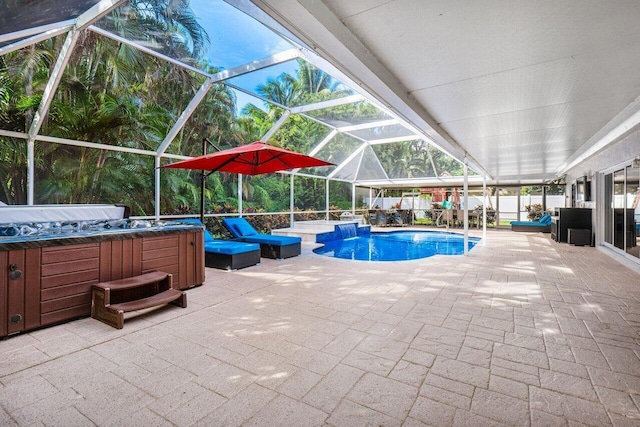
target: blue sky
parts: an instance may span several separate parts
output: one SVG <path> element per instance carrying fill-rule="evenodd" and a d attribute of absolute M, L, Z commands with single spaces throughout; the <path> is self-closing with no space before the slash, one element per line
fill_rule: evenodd
<path fill-rule="evenodd" d="M 221 68 L 228 69 L 270 56 L 276 53 L 293 48 L 290 44 L 258 22 L 221 0 L 191 0 L 190 4 L 199 22 L 206 30 L 210 39 L 210 47 L 206 56 L 211 64 Z M 246 75 L 242 79 L 242 87 L 253 90 L 257 85 L 266 81 L 267 73 L 263 71 Z M 294 61 L 286 66 L 273 67 L 272 78 L 284 71 L 294 74 L 298 64 Z M 255 100 L 250 97 L 245 97 L 238 94 L 238 111 L 247 103 Z"/>

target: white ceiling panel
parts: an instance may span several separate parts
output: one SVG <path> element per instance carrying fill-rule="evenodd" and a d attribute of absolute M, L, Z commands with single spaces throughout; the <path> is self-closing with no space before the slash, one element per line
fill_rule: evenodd
<path fill-rule="evenodd" d="M 446 131 L 455 135 L 459 141 L 482 138 L 493 135 L 512 134 L 538 130 L 571 127 L 580 127 L 589 136 L 602 127 L 606 121 L 603 117 L 612 117 L 628 105 L 626 97 L 619 94 L 614 94 L 606 97 L 595 97 L 574 102 L 552 105 L 523 110 L 517 110 L 499 114 L 495 114 L 445 122 L 441 124 Z"/>
<path fill-rule="evenodd" d="M 640 91 L 640 74 L 636 70 L 640 69 L 640 49 L 626 45 L 624 49 L 608 52 L 604 54 L 561 59 L 489 75 L 482 76 L 412 92 L 415 98 L 425 105 L 439 123 L 475 117 L 591 99 L 594 104 L 598 104 L 598 98 L 619 95 L 626 100 L 626 106 L 635 99 Z"/>
<path fill-rule="evenodd" d="M 640 14 L 640 3 L 633 0 L 609 2 L 598 0 L 583 0 L 579 2 L 551 0 L 543 1 L 518 1 L 486 0 L 480 1 L 422 0 L 403 0 L 389 1 L 379 5 L 375 2 L 359 2 L 360 10 L 355 9 L 351 1 L 325 0 L 324 2 L 353 34 L 375 53 L 382 63 L 401 77 L 405 71 L 408 76 L 415 74 L 405 67 L 408 60 L 422 72 L 422 87 L 429 87 L 517 68 L 561 58 L 606 51 L 626 40 L 639 40 L 640 28 L 637 24 L 637 18 Z M 411 88 L 418 88 L 410 81 L 403 78 Z"/>
<path fill-rule="evenodd" d="M 508 156 L 509 157 L 498 154 L 487 161 L 488 166 L 498 171 L 497 180 L 502 176 L 510 176 L 508 177 L 519 176 L 526 179 L 526 175 L 544 175 L 549 173 L 554 170 L 561 159 L 565 158 L 570 151 L 565 151 L 561 150 L 550 153 L 545 157 L 535 156 L 535 153 L 530 153 L 525 150 L 520 150 L 516 155 Z M 514 169 L 520 169 L 522 173 L 512 175 L 508 172 Z"/>

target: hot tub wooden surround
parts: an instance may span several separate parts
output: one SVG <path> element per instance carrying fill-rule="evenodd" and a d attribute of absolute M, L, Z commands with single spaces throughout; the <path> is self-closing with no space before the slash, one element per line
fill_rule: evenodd
<path fill-rule="evenodd" d="M 0 337 L 91 315 L 91 289 L 93 284 L 131 277 L 158 270 L 166 272 L 173 276 L 173 288 L 182 290 L 203 284 L 205 274 L 203 233 L 201 228 L 188 226 L 159 230 L 125 230 L 121 233 L 88 236 L 37 240 L 4 244 L 0 241 Z"/>

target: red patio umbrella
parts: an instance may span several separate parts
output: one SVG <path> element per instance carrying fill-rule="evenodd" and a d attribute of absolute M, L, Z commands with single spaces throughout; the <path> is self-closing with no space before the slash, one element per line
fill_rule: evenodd
<path fill-rule="evenodd" d="M 173 163 L 163 166 L 167 168 L 177 168 L 237 173 L 249 175 L 256 175 L 290 169 L 321 166 L 330 166 L 334 164 L 313 157 L 267 144 L 261 141 L 257 141 L 249 144 Z"/>
<path fill-rule="evenodd" d="M 275 172 L 283 170 L 309 167 L 330 166 L 334 164 L 313 157 L 267 144 L 261 141 L 257 141 L 250 144 L 236 147 L 165 165 L 161 167 L 203 170 L 201 202 L 201 220 L 204 220 L 204 178 L 209 175 L 203 172 L 210 170 L 209 174 L 218 171 L 250 175 L 255 175 Z"/>

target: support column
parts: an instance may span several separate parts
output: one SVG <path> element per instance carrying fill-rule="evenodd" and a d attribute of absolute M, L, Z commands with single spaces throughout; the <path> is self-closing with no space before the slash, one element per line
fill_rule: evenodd
<path fill-rule="evenodd" d="M 35 181 L 35 138 L 30 137 L 27 142 L 27 205 L 34 205 Z"/>
<path fill-rule="evenodd" d="M 290 227 L 293 228 L 294 226 L 294 176 L 292 173 L 290 176 Z"/>
<path fill-rule="evenodd" d="M 352 215 L 355 215 L 356 203 L 356 196 L 355 198 L 356 187 L 355 183 L 352 183 Z"/>
<path fill-rule="evenodd" d="M 155 199 L 155 219 L 157 222 L 160 218 L 160 160 L 160 156 L 156 154 L 155 159 Z"/>
<path fill-rule="evenodd" d="M 415 195 L 416 193 L 412 191 L 412 205 L 411 220 L 411 224 L 412 226 L 415 225 Z"/>
<path fill-rule="evenodd" d="M 243 193 L 242 189 L 243 185 L 243 176 L 242 174 L 238 174 L 238 209 L 239 217 L 243 217 Z"/>
<path fill-rule="evenodd" d="M 329 210 L 330 208 L 330 203 L 329 199 L 330 193 L 330 181 L 327 179 L 325 179 L 326 186 L 325 201 L 325 220 L 329 222 L 330 216 Z"/>
<path fill-rule="evenodd" d="M 464 207 L 463 211 L 464 219 L 464 255 L 468 257 L 468 245 L 469 239 L 468 232 L 469 234 L 468 219 L 468 164 L 466 156 L 465 157 L 463 166 L 464 176 L 463 193 Z"/>
<path fill-rule="evenodd" d="M 496 214 L 495 219 L 496 225 L 496 229 L 498 229 L 500 224 L 500 188 L 496 186 L 496 204 L 495 208 Z"/>
<path fill-rule="evenodd" d="M 483 229 L 482 240 L 486 239 L 487 223 L 487 210 L 486 208 L 488 200 L 486 182 L 486 175 L 484 175 L 483 178 Z"/>

